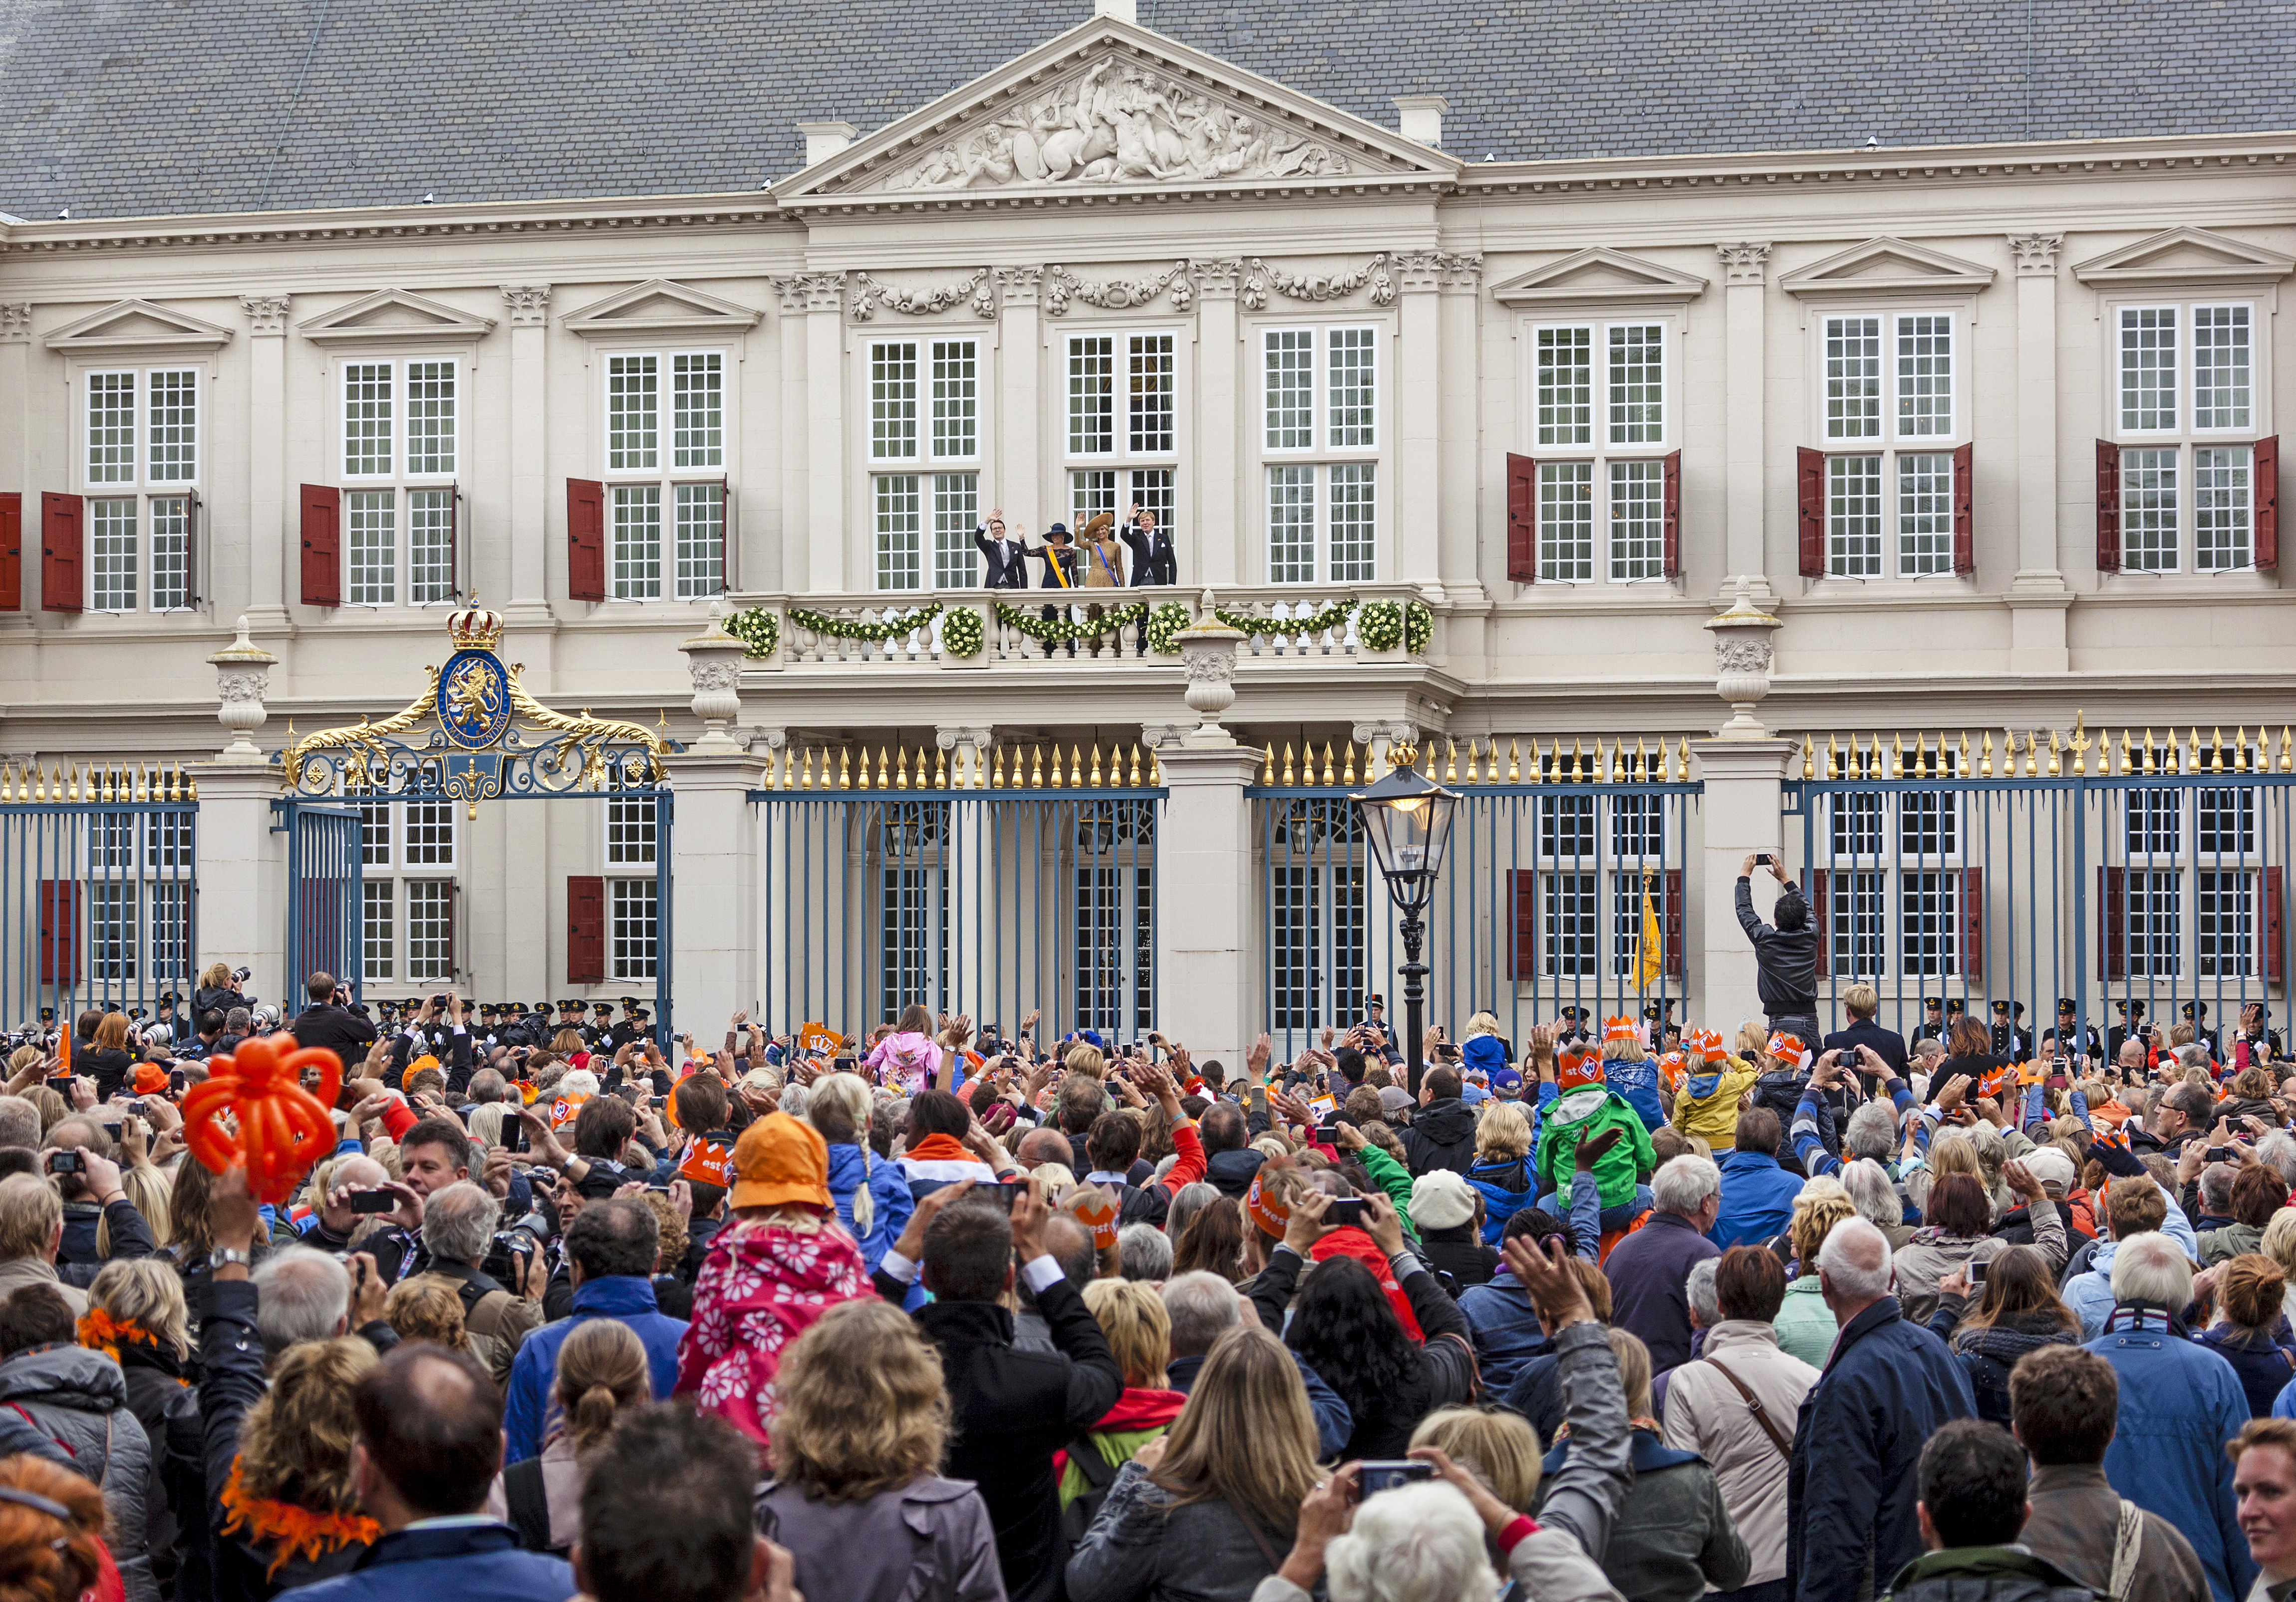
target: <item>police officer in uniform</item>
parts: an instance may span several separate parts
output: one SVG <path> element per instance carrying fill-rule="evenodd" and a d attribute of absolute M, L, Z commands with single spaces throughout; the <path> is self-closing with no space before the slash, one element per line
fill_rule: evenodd
<path fill-rule="evenodd" d="M 1944 1015 L 1945 1002 L 1941 997 L 1930 996 L 1923 998 L 1924 1020 L 1913 1031 L 1908 1046 L 1916 1046 L 1923 1040 L 1930 1039 L 1947 1039 L 1948 1026 Z"/>
<path fill-rule="evenodd" d="M 161 993 L 158 999 L 159 1009 L 154 1021 L 168 1029 L 170 1045 L 184 1044 L 193 1031 L 189 1018 L 177 1009 L 181 998 L 176 991 L 168 990 Z"/>
<path fill-rule="evenodd" d="M 613 1026 L 608 1037 L 609 1050 L 618 1051 L 624 1046 L 643 1041 L 648 1032 L 640 1021 L 644 1010 L 643 1002 L 635 998 L 626 997 L 620 999 L 625 1016 L 621 1023 Z"/>
<path fill-rule="evenodd" d="M 2073 1056 L 2087 1056 L 2093 1058 L 2102 1056 L 2101 1043 L 2094 1028 L 2077 1023 L 2075 1004 L 2070 998 L 2059 998 L 2056 1006 L 2056 1024 L 2057 1047 L 2060 1052 Z"/>
<path fill-rule="evenodd" d="M 1560 1008 L 1560 1015 L 1563 1027 L 1557 1032 L 1556 1040 L 1558 1045 L 1586 1040 L 1595 1038 L 1587 1026 L 1587 1009 L 1576 1004 Z"/>
<path fill-rule="evenodd" d="M 631 1000 L 626 1007 L 627 1015 L 622 1028 L 628 1031 L 620 1043 L 643 1044 L 652 1038 L 653 1032 L 650 1017 L 650 1008 L 644 1001 Z"/>
<path fill-rule="evenodd" d="M 2023 1004 L 1995 999 L 1990 1005 L 1993 1016 L 1991 1050 L 1997 1056 L 2011 1056 L 2020 1064 L 2030 1060 L 2033 1054 L 2033 1038 L 2031 1031 L 2021 1026 Z"/>
<path fill-rule="evenodd" d="M 580 1034 L 585 1033 L 583 1019 L 586 1005 L 578 998 L 561 999 L 557 1004 L 559 1016 L 551 1032 L 554 1039 L 557 1032 L 570 1029 Z"/>
<path fill-rule="evenodd" d="M 2183 1005 L 2181 1015 L 2184 1020 L 2194 1024 L 2195 1043 L 2204 1046 L 2212 1060 L 2222 1061 L 2218 1031 L 2206 1027 L 2207 1006 L 2204 1002 L 2188 1001 Z"/>
<path fill-rule="evenodd" d="M 2107 1032 L 2107 1061 L 2118 1064 L 2122 1043 L 2133 1034 L 2142 1038 L 2144 1033 L 2143 1023 L 2144 1002 L 2121 998 L 2112 1003 L 2115 1011 L 2120 1015 L 2121 1022 L 2111 1027 Z"/>
<path fill-rule="evenodd" d="M 2268 1008 L 2261 1001 L 2249 1001 L 2242 1005 L 2235 1041 L 2245 1040 L 2250 1046 L 2251 1064 L 2267 1049 L 2273 1060 L 2278 1061 L 2283 1056 L 2282 1039 L 2279 1032 L 2268 1027 Z"/>

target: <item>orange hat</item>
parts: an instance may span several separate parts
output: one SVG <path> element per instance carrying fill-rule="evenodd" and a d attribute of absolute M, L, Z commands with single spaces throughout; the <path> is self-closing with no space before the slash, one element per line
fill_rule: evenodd
<path fill-rule="evenodd" d="M 1669 1088 L 1678 1091 L 1687 1077 L 1686 1059 L 1684 1053 L 1677 1051 L 1665 1054 L 1659 1061 L 1659 1070 L 1662 1079 Z"/>
<path fill-rule="evenodd" d="M 411 1076 L 425 1070 L 439 1068 L 441 1064 L 436 1056 L 427 1053 L 409 1062 L 404 1072 L 405 1076 Z"/>
<path fill-rule="evenodd" d="M 1118 1245 L 1120 1214 L 1115 1201 L 1098 1186 L 1085 1186 L 1080 1188 L 1070 1210 L 1078 1221 L 1089 1228 L 1096 1250 L 1107 1250 Z"/>
<path fill-rule="evenodd" d="M 776 1112 L 752 1121 L 741 1134 L 733 1152 L 734 1182 L 728 1204 L 734 1208 L 805 1204 L 827 1212 L 835 1205 L 826 1185 L 827 1165 L 826 1144 L 820 1133 L 807 1121 Z"/>
<path fill-rule="evenodd" d="M 1265 1167 L 1255 1173 L 1244 1200 L 1244 1211 L 1255 1226 L 1268 1235 L 1282 1237 L 1287 1230 L 1291 1209 L 1273 1194 L 1272 1188 L 1265 1186 L 1266 1171 Z"/>
<path fill-rule="evenodd" d="M 549 1109 L 548 1119 L 553 1130 L 562 1128 L 577 1120 L 582 1105 L 590 1098 L 586 1095 L 578 1094 L 573 1096 L 555 1097 Z"/>
<path fill-rule="evenodd" d="M 1636 1042 L 1640 1038 L 1634 1020 L 1627 1015 L 1606 1018 L 1603 1037 L 1605 1042 L 1616 1041 Z"/>
<path fill-rule="evenodd" d="M 1557 1057 L 1557 1089 L 1563 1094 L 1592 1086 L 1596 1087 L 1606 1085 L 1606 1077 L 1599 1050 L 1589 1042 L 1573 1042 L 1562 1047 Z"/>
<path fill-rule="evenodd" d="M 724 1187 L 729 1186 L 734 1160 L 734 1150 L 729 1131 L 712 1131 L 696 1138 L 691 1151 L 676 1171 L 690 1181 Z"/>
<path fill-rule="evenodd" d="M 168 1071 L 156 1064 L 147 1062 L 135 1064 L 133 1074 L 133 1090 L 140 1096 L 165 1093 L 169 1082 L 169 1075 Z"/>
<path fill-rule="evenodd" d="M 1719 1031 L 1708 1029 L 1695 1031 L 1688 1038 L 1687 1043 L 1699 1059 L 1707 1063 L 1726 1062 L 1730 1054 Z"/>
<path fill-rule="evenodd" d="M 1775 1058 L 1788 1058 L 1797 1068 L 1807 1059 L 1808 1050 L 1804 1044 L 1798 1037 L 1781 1031 L 1773 1033 L 1767 1043 L 1766 1054 Z"/>

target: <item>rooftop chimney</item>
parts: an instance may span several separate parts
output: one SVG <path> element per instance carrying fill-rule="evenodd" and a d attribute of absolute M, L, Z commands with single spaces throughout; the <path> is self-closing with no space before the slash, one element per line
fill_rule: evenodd
<path fill-rule="evenodd" d="M 1430 146 L 1439 147 L 1442 142 L 1442 122 L 1448 107 L 1447 99 L 1439 94 L 1396 96 L 1391 102 L 1398 111 L 1400 133 L 1406 137 Z"/>
<path fill-rule="evenodd" d="M 806 141 L 805 163 L 808 168 L 833 157 L 849 147 L 857 136 L 858 130 L 853 124 L 840 120 L 800 122 L 797 127 Z"/>
<path fill-rule="evenodd" d="M 1095 0 L 1095 15 L 1113 17 L 1128 23 L 1137 23 L 1136 0 Z"/>

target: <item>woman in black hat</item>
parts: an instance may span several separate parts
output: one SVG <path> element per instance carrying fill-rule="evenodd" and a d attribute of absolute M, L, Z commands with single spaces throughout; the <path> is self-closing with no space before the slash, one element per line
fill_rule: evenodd
<path fill-rule="evenodd" d="M 1046 563 L 1039 588 L 1070 590 L 1077 587 L 1079 580 L 1078 558 L 1070 532 L 1063 522 L 1054 522 L 1045 533 L 1046 545 L 1027 553 L 1029 557 L 1042 559 Z M 1070 609 L 1066 606 L 1042 606 L 1040 614 L 1046 623 L 1067 615 Z M 1068 653 L 1072 659 L 1077 653 L 1074 639 L 1066 642 Z M 1052 641 L 1044 642 L 1045 653 L 1048 658 L 1054 653 Z"/>

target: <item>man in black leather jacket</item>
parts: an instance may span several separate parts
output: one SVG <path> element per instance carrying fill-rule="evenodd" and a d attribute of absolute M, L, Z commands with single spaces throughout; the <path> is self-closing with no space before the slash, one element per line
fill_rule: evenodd
<path fill-rule="evenodd" d="M 1736 914 L 1754 949 L 1758 963 L 1758 993 L 1771 1029 L 1794 1034 L 1805 1046 L 1815 1047 L 1822 1037 L 1816 1016 L 1817 942 L 1808 901 L 1773 859 L 1766 866 L 1783 888 L 1773 908 L 1774 926 L 1763 923 L 1751 906 L 1751 877 L 1758 859 L 1749 854 L 1736 880 Z"/>
<path fill-rule="evenodd" d="M 333 976 L 323 971 L 311 974 L 306 986 L 310 1005 L 293 1022 L 291 1031 L 299 1047 L 332 1048 L 343 1064 L 345 1079 L 350 1077 L 365 1057 L 366 1049 L 378 1039 L 374 1024 L 338 1001 L 339 987 Z"/>

